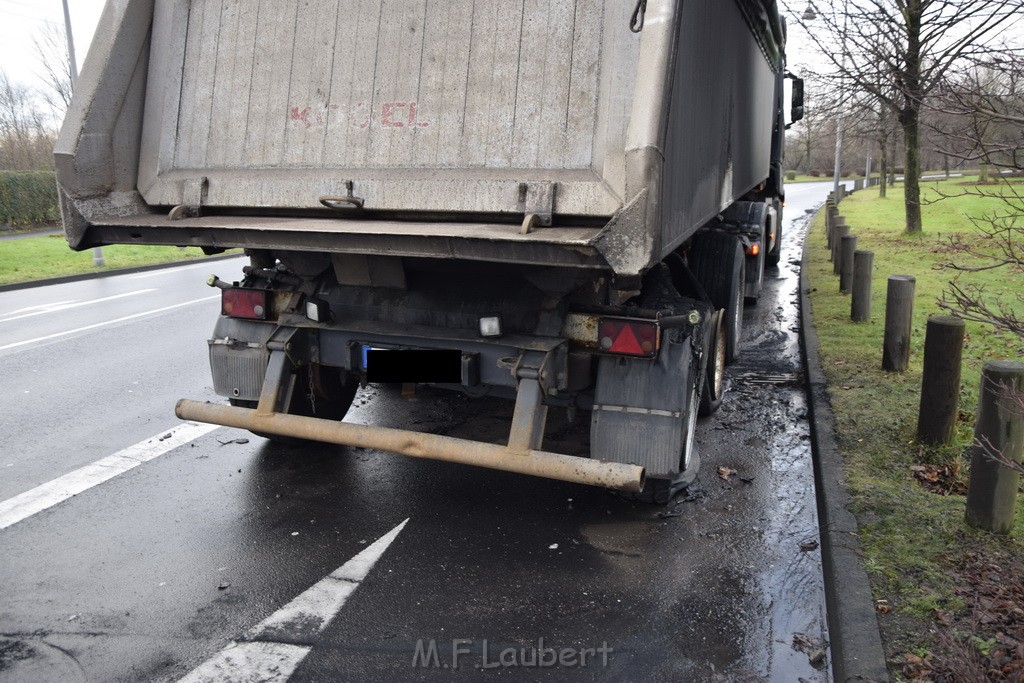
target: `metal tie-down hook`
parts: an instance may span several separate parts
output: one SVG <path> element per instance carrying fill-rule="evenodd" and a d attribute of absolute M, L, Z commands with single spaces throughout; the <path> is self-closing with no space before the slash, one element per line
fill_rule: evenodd
<path fill-rule="evenodd" d="M 647 0 L 638 0 L 635 8 L 632 14 L 630 22 L 630 30 L 635 33 L 638 33 L 642 31 L 644 24 L 644 20 L 647 4 Z"/>

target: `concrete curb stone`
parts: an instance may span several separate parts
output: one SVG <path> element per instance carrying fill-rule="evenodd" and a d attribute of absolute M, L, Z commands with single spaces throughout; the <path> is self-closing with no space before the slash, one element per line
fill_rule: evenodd
<path fill-rule="evenodd" d="M 800 305 L 801 347 L 806 373 L 808 403 L 817 495 L 826 599 L 834 681 L 890 681 L 869 581 L 864 569 L 856 518 L 848 511 L 849 497 L 846 490 L 843 462 L 835 441 L 835 422 L 820 361 L 820 342 L 812 321 L 806 275 L 808 243 L 805 239 L 800 275 Z"/>

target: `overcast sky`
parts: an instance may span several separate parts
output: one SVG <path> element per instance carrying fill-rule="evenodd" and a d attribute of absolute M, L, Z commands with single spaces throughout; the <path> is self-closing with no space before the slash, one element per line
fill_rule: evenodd
<path fill-rule="evenodd" d="M 64 25 L 62 0 L 0 0 L 0 66 L 12 81 L 34 86 L 42 85 L 37 74 L 43 72 L 34 48 L 33 39 L 41 30 L 46 21 L 54 22 L 63 30 Z M 77 59 L 80 69 L 104 4 L 106 0 L 68 0 Z"/>

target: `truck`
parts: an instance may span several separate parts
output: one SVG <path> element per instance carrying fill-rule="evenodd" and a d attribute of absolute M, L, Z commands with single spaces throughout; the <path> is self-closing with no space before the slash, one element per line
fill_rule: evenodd
<path fill-rule="evenodd" d="M 241 247 L 250 263 L 226 281 L 211 275 L 222 301 L 208 346 L 214 388 L 224 404 L 183 400 L 175 408 L 178 418 L 241 428 L 269 437 L 356 446 L 617 489 L 662 502 L 693 480 L 700 464 L 694 426 L 723 401 L 725 366 L 740 354 L 744 305 L 757 302 L 765 271 L 781 257 L 784 129 L 803 114 L 802 83 L 785 70 L 786 27 L 774 0 L 453 0 L 438 4 L 423 0 L 110 0 L 103 13 L 54 151 L 66 241 L 75 251 L 112 244 L 197 246 L 209 255 Z M 343 421 L 360 385 L 401 382 L 510 399 L 509 440 L 498 444 Z M 548 411 L 589 412 L 590 457 L 544 451 Z"/>

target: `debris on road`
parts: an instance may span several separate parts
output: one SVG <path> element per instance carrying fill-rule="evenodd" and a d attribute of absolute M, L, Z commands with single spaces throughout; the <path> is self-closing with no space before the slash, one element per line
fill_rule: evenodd
<path fill-rule="evenodd" d="M 821 639 L 801 633 L 794 633 L 792 646 L 794 650 L 807 654 L 810 665 L 816 669 L 820 670 L 824 668 L 826 661 L 826 643 Z"/>
<path fill-rule="evenodd" d="M 222 446 L 232 444 L 238 444 L 243 445 L 249 443 L 249 440 L 246 438 L 237 438 L 226 441 L 222 441 L 218 438 L 218 443 Z"/>
<path fill-rule="evenodd" d="M 218 590 L 225 590 L 231 586 L 232 585 L 228 582 L 223 582 L 217 585 Z"/>
<path fill-rule="evenodd" d="M 724 480 L 729 481 L 731 476 L 737 475 L 737 471 L 733 469 L 725 467 L 718 467 L 717 472 L 718 476 Z"/>
<path fill-rule="evenodd" d="M 800 547 L 801 552 L 809 552 L 815 550 L 819 547 L 819 542 L 813 539 L 809 539 L 801 542 Z"/>

